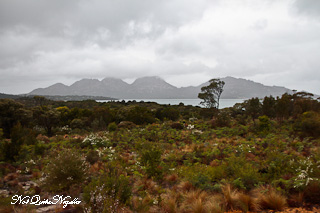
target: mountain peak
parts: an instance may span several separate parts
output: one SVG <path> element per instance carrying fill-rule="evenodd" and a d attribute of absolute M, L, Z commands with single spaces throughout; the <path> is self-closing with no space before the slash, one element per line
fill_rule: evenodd
<path fill-rule="evenodd" d="M 163 79 L 157 76 L 148 76 L 144 77 L 138 78 L 131 84 L 133 84 L 137 82 L 148 82 L 152 81 L 165 82 Z"/>
<path fill-rule="evenodd" d="M 139 88 L 146 87 L 147 87 L 151 89 L 152 90 L 156 88 L 159 89 L 175 89 L 176 87 L 166 82 L 166 81 L 159 77 L 155 76 L 147 76 L 149 77 L 144 77 L 136 79 L 131 85 L 135 87 L 141 87 Z"/>
<path fill-rule="evenodd" d="M 65 84 L 61 83 L 57 83 L 55 84 L 54 84 L 50 87 L 67 87 Z"/>
<path fill-rule="evenodd" d="M 74 85 L 86 83 L 94 83 L 101 82 L 97 79 L 93 79 L 86 78 L 82 79 L 78 81 L 77 81 L 71 85 Z"/>
<path fill-rule="evenodd" d="M 55 93 L 57 95 L 62 95 L 69 92 L 69 87 L 64 84 L 60 83 L 56 83 L 46 88 L 39 88 L 34 90 L 29 93 L 31 95 L 46 95 L 48 93 Z"/>
<path fill-rule="evenodd" d="M 123 84 L 128 84 L 121 79 L 111 77 L 107 77 L 102 80 L 100 81 L 103 82 L 105 84 L 120 84 L 118 83 Z"/>

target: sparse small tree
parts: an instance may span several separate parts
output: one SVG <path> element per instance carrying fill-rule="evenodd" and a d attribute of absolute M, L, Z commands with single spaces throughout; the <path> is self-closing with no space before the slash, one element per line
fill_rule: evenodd
<path fill-rule="evenodd" d="M 219 103 L 220 97 L 223 91 L 223 88 L 225 84 L 225 82 L 220 80 L 221 79 L 211 79 L 209 82 L 210 84 L 201 88 L 201 93 L 198 94 L 198 98 L 202 99 L 204 100 L 199 103 L 201 104 L 208 108 L 219 108 Z"/>

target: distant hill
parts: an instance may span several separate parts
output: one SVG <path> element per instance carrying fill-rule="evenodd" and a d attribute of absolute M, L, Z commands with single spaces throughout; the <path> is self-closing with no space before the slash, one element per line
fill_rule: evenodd
<path fill-rule="evenodd" d="M 144 77 L 136 79 L 132 84 L 129 84 L 120 79 L 112 78 L 106 78 L 102 80 L 92 79 L 82 79 L 69 86 L 59 83 L 53 85 L 46 88 L 42 88 L 36 89 L 28 94 L 31 95 L 56 96 L 56 95 L 63 96 L 97 96 L 110 97 L 120 99 L 195 99 L 203 86 L 207 85 L 208 82 L 202 84 L 198 86 L 181 87 L 181 89 L 170 84 L 158 77 Z M 248 99 L 254 97 L 262 98 L 266 96 L 280 96 L 285 93 L 292 93 L 292 91 L 284 87 L 272 86 L 268 86 L 245 79 L 230 77 L 220 78 L 226 83 L 221 98 L 226 99 Z"/>
<path fill-rule="evenodd" d="M 94 96 L 80 95 L 82 96 L 76 95 L 65 95 L 67 96 L 59 95 L 52 95 L 54 96 L 48 95 L 43 95 L 44 98 L 55 101 L 76 101 L 93 100 L 116 100 L 116 99 L 108 97 L 98 96 Z M 26 97 L 31 98 L 37 95 L 29 95 Z"/>
<path fill-rule="evenodd" d="M 8 94 L 0 93 L 0 99 L 17 99 L 22 97 L 19 95 L 14 95 Z"/>
<path fill-rule="evenodd" d="M 60 95 L 40 95 L 50 100 L 59 101 L 74 101 L 93 100 L 116 100 L 116 99 L 108 97 L 98 96 L 89 96 L 81 95 L 83 96 L 73 95 L 68 95 L 64 96 Z M 19 99 L 30 98 L 34 98 L 32 97 L 37 95 L 12 95 L 8 94 L 0 93 L 0 99 Z"/>

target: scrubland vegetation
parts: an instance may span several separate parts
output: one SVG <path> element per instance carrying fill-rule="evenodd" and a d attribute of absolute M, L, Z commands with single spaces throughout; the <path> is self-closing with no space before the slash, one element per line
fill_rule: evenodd
<path fill-rule="evenodd" d="M 51 101 L 40 97 L 29 99 L 12 100 L 6 99 L 0 100 L 1 155 L 0 164 L 1 212 L 19 211 L 23 212 L 34 211 L 36 207 L 28 205 L 11 205 L 11 196 L 16 194 L 25 195 L 39 194 L 43 198 L 58 194 L 62 194 L 80 198 L 82 204 L 73 206 L 73 211 L 84 212 L 222 212 L 235 210 L 255 212 L 265 210 L 283 210 L 287 207 L 312 207 L 320 202 L 320 102 L 311 98 L 308 93 L 298 93 L 291 95 L 285 94 L 280 97 L 253 98 L 233 107 L 219 110 L 180 105 L 176 106 L 165 106 L 152 103 L 122 102 L 98 103 L 94 101 L 68 102 Z M 29 180 L 33 183 L 30 187 L 25 187 Z"/>

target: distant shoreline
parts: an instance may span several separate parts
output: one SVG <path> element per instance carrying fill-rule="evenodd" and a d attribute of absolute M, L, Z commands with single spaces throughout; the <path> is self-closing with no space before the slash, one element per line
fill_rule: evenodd
<path fill-rule="evenodd" d="M 183 103 L 185 105 L 189 105 L 203 107 L 200 105 L 201 99 L 119 99 L 117 100 L 110 100 L 112 103 L 112 101 L 119 102 L 125 101 L 126 102 L 134 102 L 132 101 L 138 102 L 142 102 L 140 101 L 147 102 L 154 102 L 163 105 L 178 105 L 181 103 Z M 220 109 L 228 107 L 232 107 L 234 104 L 243 102 L 243 101 L 247 99 L 220 99 Z M 110 101 L 100 100 L 95 100 L 98 102 L 108 102 Z"/>

